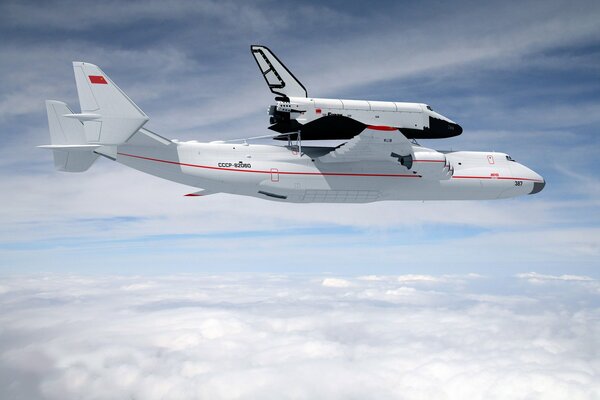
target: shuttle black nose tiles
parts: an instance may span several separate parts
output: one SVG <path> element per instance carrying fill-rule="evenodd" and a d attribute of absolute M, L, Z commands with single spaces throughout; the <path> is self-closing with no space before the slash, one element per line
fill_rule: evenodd
<path fill-rule="evenodd" d="M 458 124 L 441 119 L 429 116 L 429 127 L 424 127 L 423 129 L 401 128 L 399 129 L 408 139 L 437 139 L 448 138 L 460 135 L 463 131 L 462 127 Z"/>
<path fill-rule="evenodd" d="M 453 131 L 454 135 L 452 136 L 457 136 L 461 134 L 462 134 L 463 130 L 461 126 L 459 124 L 453 123 L 448 123 L 447 130 L 448 133 L 452 133 Z"/>

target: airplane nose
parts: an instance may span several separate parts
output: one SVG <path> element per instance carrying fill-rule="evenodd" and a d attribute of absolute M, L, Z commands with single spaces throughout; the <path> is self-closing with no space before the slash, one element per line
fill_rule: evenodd
<path fill-rule="evenodd" d="M 545 180 L 542 180 L 542 182 L 534 182 L 533 188 L 531 192 L 529 193 L 530 195 L 535 194 L 541 192 L 544 188 L 546 183 Z"/>
<path fill-rule="evenodd" d="M 463 131 L 462 127 L 454 122 L 448 121 L 430 116 L 429 120 L 430 138 L 446 138 L 460 135 Z"/>

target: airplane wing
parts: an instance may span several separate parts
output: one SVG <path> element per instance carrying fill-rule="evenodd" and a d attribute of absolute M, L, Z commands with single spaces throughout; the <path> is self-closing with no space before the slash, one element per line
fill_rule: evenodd
<path fill-rule="evenodd" d="M 414 145 L 396 128 L 384 126 L 367 126 L 360 134 L 328 153 L 318 158 L 323 163 L 346 162 L 374 161 L 399 163 L 420 178 L 431 180 L 447 180 L 451 178 L 455 170 L 446 157 L 444 153 Z"/>
<path fill-rule="evenodd" d="M 286 97 L 307 97 L 307 93 L 306 89 L 302 84 L 292 73 L 275 55 L 269 48 L 259 45 L 252 45 L 251 50 L 252 54 L 255 59 L 262 74 L 270 89 L 274 94 Z"/>
<path fill-rule="evenodd" d="M 327 154 L 317 159 L 323 163 L 341 162 L 372 161 L 383 161 L 398 162 L 410 169 L 412 167 L 413 149 L 411 142 L 396 128 L 379 126 L 367 126 L 363 131 L 344 144 Z"/>

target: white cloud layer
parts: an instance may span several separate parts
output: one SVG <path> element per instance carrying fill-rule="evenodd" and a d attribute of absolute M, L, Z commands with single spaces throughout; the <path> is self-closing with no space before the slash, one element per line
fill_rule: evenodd
<path fill-rule="evenodd" d="M 259 275 L 129 277 L 37 276 L 5 278 L 0 286 L 0 398 L 95 399 L 295 398 L 452 399 L 591 399 L 600 396 L 600 364 L 598 360 L 600 317 L 598 292 L 588 285 L 595 280 L 585 277 L 551 278 L 551 287 L 529 283 L 530 273 L 502 284 L 504 292 L 497 292 L 497 282 L 478 275 L 450 276 L 372 276 L 364 277 Z"/>

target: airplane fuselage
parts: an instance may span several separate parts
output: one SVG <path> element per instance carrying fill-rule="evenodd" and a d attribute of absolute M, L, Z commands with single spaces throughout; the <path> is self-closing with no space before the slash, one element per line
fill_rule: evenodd
<path fill-rule="evenodd" d="M 319 161 L 318 157 L 329 152 L 329 148 L 304 147 L 301 154 L 295 146 L 252 145 L 244 144 L 180 142 L 157 146 L 149 143 L 137 143 L 133 141 L 118 147 L 117 161 L 132 168 L 166 179 L 202 189 L 197 196 L 221 192 L 250 196 L 271 200 L 302 203 L 321 202 L 360 203 L 387 200 L 475 200 L 507 198 L 539 192 L 545 183 L 542 177 L 523 165 L 513 161 L 504 153 L 460 151 L 444 152 L 447 162 L 452 168 L 452 176 L 445 180 L 429 179 L 406 167 L 390 161 L 325 163 Z M 430 150 L 415 146 L 415 151 Z"/>

